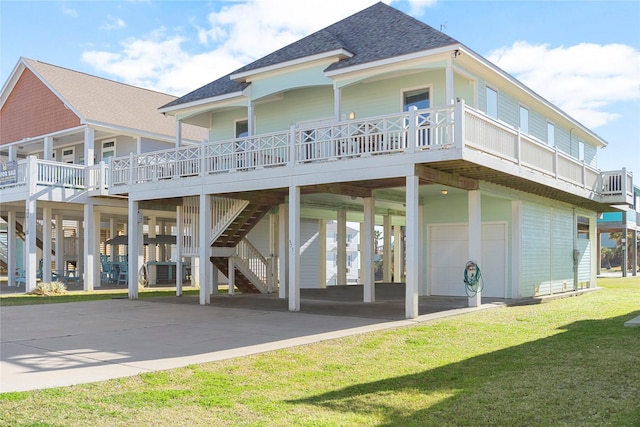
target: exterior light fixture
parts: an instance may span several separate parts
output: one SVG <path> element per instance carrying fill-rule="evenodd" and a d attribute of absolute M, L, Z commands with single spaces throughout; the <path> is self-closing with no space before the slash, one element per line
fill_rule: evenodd
<path fill-rule="evenodd" d="M 448 194 L 448 190 L 446 189 L 442 189 L 441 192 L 442 195 L 446 195 Z"/>
<path fill-rule="evenodd" d="M 355 119 L 355 111 L 354 113 L 353 111 L 349 113 L 349 119 L 351 120 Z"/>

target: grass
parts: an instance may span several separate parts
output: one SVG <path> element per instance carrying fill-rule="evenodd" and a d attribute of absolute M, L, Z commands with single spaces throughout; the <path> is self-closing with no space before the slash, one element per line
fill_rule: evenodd
<path fill-rule="evenodd" d="M 150 425 L 317 426 L 372 425 L 395 426 L 549 426 L 640 426 L 640 328 L 623 328 L 623 322 L 640 314 L 640 278 L 600 279 L 601 291 L 535 305 L 498 308 L 413 326 L 356 336 L 257 355 L 97 383 L 38 391 L 0 394 L 0 424 L 14 426 L 133 426 Z"/>

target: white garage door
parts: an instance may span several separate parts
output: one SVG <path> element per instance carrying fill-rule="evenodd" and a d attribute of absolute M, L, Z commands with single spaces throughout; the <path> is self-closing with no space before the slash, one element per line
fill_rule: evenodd
<path fill-rule="evenodd" d="M 429 280 L 432 295 L 465 296 L 464 275 L 464 267 L 468 260 L 468 224 L 456 224 L 454 225 L 429 225 L 429 241 L 428 256 Z M 484 289 L 481 296 L 490 297 L 506 297 L 506 264 L 507 260 L 506 223 L 482 224 L 482 259 L 479 264 L 484 282 Z"/>

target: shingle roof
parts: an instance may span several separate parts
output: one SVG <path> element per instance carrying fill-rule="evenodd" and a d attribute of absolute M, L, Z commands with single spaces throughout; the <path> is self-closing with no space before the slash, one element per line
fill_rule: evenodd
<path fill-rule="evenodd" d="M 94 122 L 171 137 L 175 135 L 175 119 L 171 117 L 166 117 L 156 111 L 159 106 L 176 99 L 174 96 L 125 84 L 26 58 L 22 58 L 25 64 L 56 92 L 64 101 L 68 105 L 87 121 Z M 183 126 L 182 136 L 186 139 L 199 140 L 206 138 L 206 130 L 189 126 Z"/>
<path fill-rule="evenodd" d="M 231 75 L 254 70 L 310 56 L 341 49 L 349 51 L 353 56 L 334 63 L 328 67 L 327 71 L 342 69 L 348 67 L 455 44 L 456 40 L 438 31 L 426 24 L 406 14 L 383 3 L 379 2 L 359 12 L 276 51 L 243 67 L 164 106 L 164 108 L 235 92 L 243 89 L 249 84 L 235 82 L 230 79 Z"/>

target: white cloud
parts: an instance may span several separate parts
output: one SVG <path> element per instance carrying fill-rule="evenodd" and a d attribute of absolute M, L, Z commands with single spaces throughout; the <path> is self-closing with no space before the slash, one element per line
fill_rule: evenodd
<path fill-rule="evenodd" d="M 78 17 L 78 12 L 74 9 L 69 8 L 67 7 L 63 7 L 63 14 L 73 17 Z"/>
<path fill-rule="evenodd" d="M 107 15 L 107 22 L 106 22 L 99 27 L 103 30 L 111 31 L 110 30 L 125 28 L 126 27 L 126 23 L 121 18 L 117 18 L 110 15 Z"/>
<path fill-rule="evenodd" d="M 532 89 L 589 127 L 596 128 L 617 119 L 621 116 L 612 111 L 612 106 L 620 102 L 640 100 L 640 52 L 630 46 L 619 44 L 602 45 L 590 43 L 584 43 L 567 47 L 551 47 L 547 44 L 534 45 L 520 40 L 509 47 L 500 48 L 489 53 L 488 59 L 523 82 Z"/>
<path fill-rule="evenodd" d="M 105 73 L 130 84 L 146 87 L 180 96 L 185 94 L 300 38 L 373 4 L 374 0 L 352 0 L 348 2 L 335 0 L 254 0 L 246 2 L 233 2 L 223 7 L 220 11 L 209 14 L 206 27 L 194 26 L 195 34 L 192 40 L 185 36 L 170 34 L 164 27 L 141 37 L 128 39 L 120 42 L 121 50 L 116 52 L 95 50 L 85 51 L 82 56 L 83 61 L 93 65 L 100 74 Z M 204 49 L 211 48 L 196 54 L 190 52 Z"/>

